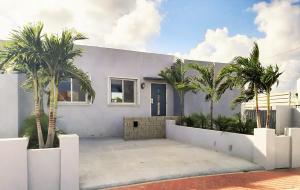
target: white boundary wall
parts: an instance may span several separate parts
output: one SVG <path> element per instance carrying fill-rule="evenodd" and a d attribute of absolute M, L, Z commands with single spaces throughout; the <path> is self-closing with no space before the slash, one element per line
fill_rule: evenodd
<path fill-rule="evenodd" d="M 233 133 L 212 130 L 197 128 L 187 127 L 183 126 L 175 125 L 175 121 L 168 120 L 166 126 L 166 137 L 170 139 L 186 143 L 195 145 L 200 146 L 204 148 L 211 149 L 220 152 L 222 152 L 245 159 L 251 161 L 253 160 L 253 135 L 248 135 Z"/>
<path fill-rule="evenodd" d="M 8 139 L 0 139 L 0 190 L 27 190 L 27 150 L 28 138 L 10 138 Z"/>
<path fill-rule="evenodd" d="M 256 163 L 266 169 L 285 168 L 292 167 L 292 168 L 300 166 L 300 151 L 298 150 L 300 146 L 300 128 L 289 128 L 289 135 L 275 136 L 275 129 L 256 128 L 254 131 L 254 135 L 248 135 L 211 130 L 175 125 L 175 121 L 167 120 L 166 123 L 166 137 L 173 140 L 194 145 L 203 147 L 209 149 L 245 159 Z"/>
<path fill-rule="evenodd" d="M 27 150 L 28 140 L 27 138 L 14 138 L 0 139 L 0 189 L 10 190 L 60 190 L 79 190 L 79 137 L 76 135 L 60 135 L 59 138 L 60 144 L 59 148 Z"/>

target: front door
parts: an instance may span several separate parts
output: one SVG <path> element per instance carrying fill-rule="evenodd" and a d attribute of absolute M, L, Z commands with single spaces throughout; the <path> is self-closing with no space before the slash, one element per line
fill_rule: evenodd
<path fill-rule="evenodd" d="M 166 84 L 161 84 L 151 83 L 151 115 L 154 116 L 166 116 Z"/>

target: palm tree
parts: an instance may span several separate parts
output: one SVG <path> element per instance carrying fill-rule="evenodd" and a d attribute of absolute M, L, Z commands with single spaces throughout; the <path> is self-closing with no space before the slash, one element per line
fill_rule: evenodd
<path fill-rule="evenodd" d="M 175 89 L 178 94 L 179 98 L 180 108 L 180 123 L 182 124 L 183 117 L 184 113 L 184 97 L 185 93 L 191 90 L 190 86 L 189 85 L 189 78 L 185 77 L 187 70 L 186 68 L 180 59 L 177 59 L 175 63 L 169 68 L 166 68 L 159 73 L 159 77 L 160 76 L 169 84 Z"/>
<path fill-rule="evenodd" d="M 49 80 L 50 92 L 49 118 L 48 133 L 46 147 L 52 147 L 55 133 L 56 123 L 56 119 L 58 96 L 58 86 L 61 81 L 67 78 L 75 78 L 80 82 L 82 90 L 88 93 L 92 101 L 95 97 L 95 92 L 92 87 L 91 82 L 88 75 L 74 65 L 74 59 L 82 54 L 82 50 L 75 47 L 74 41 L 86 39 L 86 37 L 79 33 L 74 31 L 68 30 L 64 30 L 60 36 L 56 35 L 45 36 L 44 49 L 43 60 L 44 60 Z"/>
<path fill-rule="evenodd" d="M 266 124 L 266 128 L 269 128 L 270 126 L 270 110 L 271 112 L 270 105 L 270 93 L 272 89 L 272 86 L 276 83 L 277 87 L 279 83 L 278 77 L 279 78 L 282 73 L 283 72 L 279 72 L 279 69 L 277 65 L 274 66 L 274 67 L 271 65 L 267 67 L 264 70 L 263 74 L 261 78 L 261 82 L 263 86 L 264 91 L 266 92 L 267 98 L 267 113 Z"/>
<path fill-rule="evenodd" d="M 26 83 L 30 83 L 34 96 L 34 110 L 37 130 L 38 134 L 39 148 L 44 148 L 44 141 L 42 132 L 41 127 L 41 112 L 40 105 L 42 104 L 41 99 L 42 95 L 41 91 L 42 91 L 39 78 L 40 78 L 40 70 L 42 66 L 43 62 L 41 58 L 41 54 L 43 53 L 42 42 L 42 36 L 43 24 L 39 23 L 35 25 L 30 24 L 25 26 L 19 30 L 14 30 L 11 35 L 11 39 L 7 42 L 3 48 L 0 53 L 2 60 L 0 67 L 0 69 L 6 67 L 12 66 L 15 70 L 20 72 L 26 74 L 27 78 Z"/>
<path fill-rule="evenodd" d="M 257 128 L 261 128 L 261 119 L 258 102 L 258 94 L 263 92 L 263 90 L 261 82 L 261 78 L 263 74 L 263 68 L 259 60 L 259 49 L 257 43 L 254 43 L 254 46 L 250 54 L 250 58 L 238 56 L 233 59 L 231 64 L 225 66 L 224 70 L 221 71 L 221 75 L 229 80 L 228 83 L 231 83 L 230 87 L 237 87 L 242 89 L 240 96 L 236 98 L 233 102 L 235 103 L 246 102 L 250 100 L 255 96 L 256 110 Z"/>
<path fill-rule="evenodd" d="M 191 70 L 197 71 L 195 75 L 191 77 L 190 87 L 195 91 L 205 92 L 203 93 L 207 94 L 205 96 L 205 100 L 210 102 L 210 128 L 213 129 L 213 111 L 214 103 L 218 101 L 229 86 L 231 84 L 226 81 L 223 80 L 223 76 L 217 75 L 215 75 L 215 64 L 213 64 L 206 66 L 200 65 L 196 63 L 192 63 L 188 65 Z"/>

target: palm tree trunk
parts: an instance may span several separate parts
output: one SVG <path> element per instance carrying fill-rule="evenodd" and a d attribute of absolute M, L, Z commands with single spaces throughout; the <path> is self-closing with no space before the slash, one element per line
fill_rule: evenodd
<path fill-rule="evenodd" d="M 211 100 L 210 103 L 210 128 L 213 129 L 213 100 Z"/>
<path fill-rule="evenodd" d="M 267 95 L 267 111 L 266 124 L 266 128 L 270 128 L 270 118 L 271 114 L 270 103 L 270 92 L 268 89 L 266 93 Z"/>
<path fill-rule="evenodd" d="M 44 143 L 43 134 L 41 126 L 41 118 L 40 101 L 40 93 L 38 89 L 38 85 L 36 80 L 33 80 L 34 92 L 34 97 L 35 109 L 34 107 L 35 113 L 35 118 L 37 131 L 39 147 L 40 149 L 43 148 L 44 148 Z"/>
<path fill-rule="evenodd" d="M 49 115 L 48 132 L 46 144 L 46 147 L 49 148 L 53 147 L 53 144 L 55 132 L 55 110 L 55 100 L 56 94 L 55 80 L 53 79 L 51 79 L 50 88 L 50 98 Z"/>
<path fill-rule="evenodd" d="M 261 128 L 261 117 L 259 109 L 258 100 L 258 92 L 256 87 L 254 87 L 255 98 L 256 108 L 256 116 L 257 128 Z"/>

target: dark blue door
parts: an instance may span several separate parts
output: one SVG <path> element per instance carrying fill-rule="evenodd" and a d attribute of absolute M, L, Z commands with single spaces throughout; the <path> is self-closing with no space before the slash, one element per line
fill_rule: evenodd
<path fill-rule="evenodd" d="M 166 84 L 159 84 L 151 83 L 151 115 L 154 116 L 166 116 Z"/>

